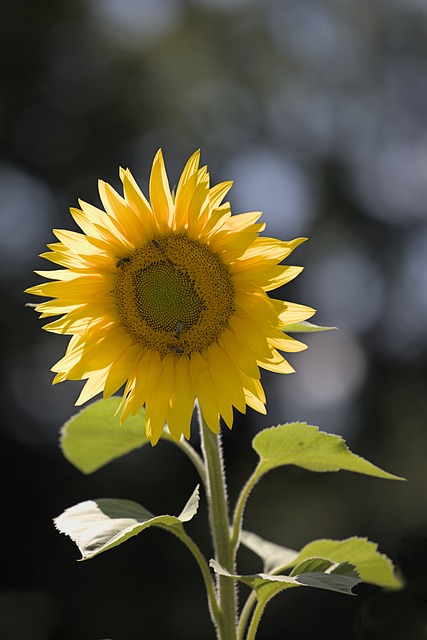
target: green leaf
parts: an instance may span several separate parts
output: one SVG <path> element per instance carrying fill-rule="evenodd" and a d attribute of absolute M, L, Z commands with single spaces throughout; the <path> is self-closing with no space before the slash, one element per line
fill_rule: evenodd
<path fill-rule="evenodd" d="M 313 558 L 308 562 L 301 563 L 293 575 L 278 575 L 263 573 L 248 575 L 231 574 L 214 560 L 209 563 L 216 573 L 244 583 L 256 590 L 258 599 L 261 603 L 265 603 L 278 593 L 291 587 L 306 586 L 335 591 L 353 596 L 352 588 L 361 581 L 354 567 L 348 563 L 333 563 L 322 558 Z"/>
<path fill-rule="evenodd" d="M 77 545 L 82 555 L 82 560 L 91 558 L 105 551 L 121 544 L 130 538 L 140 533 L 145 529 L 152 526 L 166 527 L 172 530 L 182 526 L 184 522 L 191 520 L 197 511 L 199 500 L 199 488 L 197 487 L 179 516 L 173 516 L 167 515 L 155 516 L 140 505 L 132 501 L 119 499 L 105 499 L 91 500 L 80 503 L 66 510 L 58 517 L 54 521 L 56 527 L 60 532 L 69 536 Z"/>
<path fill-rule="evenodd" d="M 310 562 L 314 558 L 320 557 L 332 562 L 339 563 L 347 562 L 354 566 L 362 581 L 382 587 L 391 588 L 401 588 L 401 583 L 394 573 L 394 566 L 388 557 L 378 552 L 378 545 L 365 538 L 352 537 L 341 541 L 339 540 L 319 539 L 308 544 L 299 552 L 295 551 L 267 541 L 251 532 L 242 531 L 241 538 L 243 544 L 255 553 L 263 560 L 264 570 L 268 572 L 283 571 L 293 568 L 291 575 L 300 570 L 301 563 Z"/>
<path fill-rule="evenodd" d="M 334 562 L 342 562 L 347 561 L 356 567 L 362 581 L 375 585 L 388 588 L 400 588 L 402 585 L 399 579 L 395 576 L 393 564 L 387 556 L 378 552 L 378 545 L 365 538 L 352 537 L 341 541 L 339 540 L 322 539 L 314 541 L 306 545 L 300 552 L 285 568 L 292 567 L 308 558 L 315 556 L 320 556 Z"/>
<path fill-rule="evenodd" d="M 348 562 L 334 563 L 324 558 L 317 558 L 313 557 L 299 563 L 291 573 L 290 576 L 295 578 L 301 585 L 335 591 L 349 595 L 354 595 L 352 591 L 353 587 L 361 582 L 360 577 L 354 565 Z"/>
<path fill-rule="evenodd" d="M 113 460 L 126 454 L 133 450 L 149 443 L 145 433 L 145 411 L 141 410 L 135 417 L 129 417 L 124 424 L 120 426 L 119 417 L 115 415 L 121 401 L 119 397 L 114 396 L 108 399 L 96 401 L 83 409 L 69 420 L 62 428 L 60 442 L 65 458 L 85 474 L 90 474 Z"/>
<path fill-rule="evenodd" d="M 315 332 L 328 331 L 337 329 L 337 327 L 333 327 L 321 326 L 315 324 L 307 321 L 292 323 L 285 326 L 282 330 L 286 333 L 302 333 Z"/>
<path fill-rule="evenodd" d="M 294 559 L 298 557 L 298 551 L 293 550 L 283 546 L 267 541 L 256 534 L 248 531 L 242 530 L 240 536 L 241 542 L 249 549 L 259 556 L 263 560 L 264 566 L 264 571 L 267 573 L 279 567 L 286 566 L 293 566 L 292 563 Z"/>
<path fill-rule="evenodd" d="M 403 478 L 390 474 L 350 451 L 341 437 L 321 432 L 316 426 L 310 426 L 305 423 L 290 423 L 263 430 L 256 435 L 253 441 L 253 447 L 260 457 L 259 463 L 255 473 L 258 477 L 268 471 L 281 466 L 292 464 L 313 471 L 320 472 L 346 470 L 387 479 L 402 480 Z"/>

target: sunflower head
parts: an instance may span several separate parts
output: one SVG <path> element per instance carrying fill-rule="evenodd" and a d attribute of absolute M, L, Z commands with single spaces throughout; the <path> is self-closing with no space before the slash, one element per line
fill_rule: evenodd
<path fill-rule="evenodd" d="M 173 438 L 189 437 L 191 417 L 196 397 L 206 421 L 212 431 L 218 432 L 220 416 L 231 429 L 234 407 L 244 413 L 247 405 L 265 414 L 265 396 L 260 380 L 260 368 L 282 373 L 293 372 L 292 368 L 280 353 L 303 350 L 305 345 L 283 333 L 285 325 L 308 319 L 315 312 L 311 308 L 271 298 L 267 293 L 293 279 L 302 269 L 280 264 L 304 238 L 287 242 L 259 236 L 265 225 L 258 222 L 259 212 L 231 215 L 230 204 L 222 201 L 233 183 L 225 182 L 211 187 L 206 167 L 199 168 L 199 151 L 192 155 L 182 172 L 175 194 L 170 191 L 162 154 L 159 150 L 153 161 L 147 201 L 128 169 L 119 169 L 124 192 L 122 197 L 109 185 L 100 180 L 99 189 L 103 210 L 79 200 L 80 208 L 70 211 L 81 232 L 53 230 L 57 239 L 42 256 L 61 267 L 57 270 L 37 272 L 50 281 L 26 290 L 31 294 L 51 298 L 35 307 L 42 317 L 61 316 L 45 326 L 46 330 L 71 336 L 65 356 L 53 367 L 55 383 L 70 379 L 87 380 L 76 404 L 82 404 L 102 391 L 105 398 L 124 387 L 121 405 L 121 422 L 145 405 L 147 435 L 153 444 L 157 443 L 166 422 Z"/>

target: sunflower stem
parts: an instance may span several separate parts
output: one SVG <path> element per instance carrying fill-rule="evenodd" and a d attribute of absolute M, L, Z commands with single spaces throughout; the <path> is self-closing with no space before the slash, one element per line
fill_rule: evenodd
<path fill-rule="evenodd" d="M 255 609 L 251 621 L 246 638 L 246 640 L 255 640 L 259 624 L 260 621 L 266 606 L 266 602 L 261 603 L 259 601 Z"/>
<path fill-rule="evenodd" d="M 252 591 L 248 597 L 242 610 L 240 615 L 238 624 L 237 629 L 237 640 L 243 640 L 245 632 L 248 622 L 250 616 L 254 608 L 257 603 L 257 596 L 255 591 Z"/>
<path fill-rule="evenodd" d="M 249 495 L 258 481 L 260 476 L 255 468 L 254 473 L 249 477 L 240 494 L 236 505 L 233 520 L 231 542 L 233 548 L 234 554 L 236 554 L 240 541 L 240 537 L 244 512 Z"/>
<path fill-rule="evenodd" d="M 207 482 L 207 496 L 209 516 L 216 561 L 231 573 L 235 572 L 233 547 L 231 541 L 231 535 L 227 501 L 227 489 L 219 435 L 214 434 L 208 427 L 199 406 L 198 412 L 200 425 L 202 448 L 205 462 Z M 220 613 L 217 620 L 217 632 L 219 640 L 236 640 L 236 619 L 237 601 L 235 581 L 224 576 L 217 575 L 217 590 L 219 599 Z"/>

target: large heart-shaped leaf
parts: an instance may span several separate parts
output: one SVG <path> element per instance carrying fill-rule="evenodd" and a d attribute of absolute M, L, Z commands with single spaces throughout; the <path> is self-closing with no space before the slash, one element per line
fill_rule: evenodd
<path fill-rule="evenodd" d="M 303 561 L 309 561 L 313 558 L 321 557 L 336 563 L 349 562 L 355 567 L 362 581 L 379 586 L 389 588 L 401 588 L 401 583 L 394 573 L 394 568 L 390 559 L 378 551 L 378 545 L 365 538 L 353 537 L 343 540 L 336 540 L 324 539 L 316 540 L 304 546 L 300 552 L 295 551 L 267 541 L 251 532 L 241 531 L 241 540 L 244 545 L 258 555 L 263 561 L 265 571 L 269 572 L 277 570 L 283 571 L 288 569 L 298 567 Z"/>
<path fill-rule="evenodd" d="M 398 477 L 383 470 L 350 451 L 341 436 L 328 434 L 320 431 L 317 427 L 298 422 L 294 422 L 266 429 L 258 433 L 253 440 L 253 447 L 260 457 L 256 473 L 258 477 L 270 470 L 285 465 L 295 465 L 316 472 L 346 470 L 387 479 L 402 480 Z"/>
<path fill-rule="evenodd" d="M 88 474 L 93 472 L 115 459 L 149 443 L 145 433 L 145 410 L 143 409 L 134 417 L 129 417 L 121 427 L 117 413 L 121 398 L 114 396 L 105 400 L 96 401 L 84 408 L 66 422 L 61 431 L 61 447 L 65 457 L 83 473 Z"/>

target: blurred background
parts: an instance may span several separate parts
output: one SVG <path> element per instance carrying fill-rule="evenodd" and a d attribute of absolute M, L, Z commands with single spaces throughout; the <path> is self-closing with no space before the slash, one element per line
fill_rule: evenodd
<path fill-rule="evenodd" d="M 294 253 L 289 263 L 305 265 L 304 273 L 278 295 L 317 308 L 316 323 L 340 327 L 338 331 L 308 336 L 309 350 L 290 358 L 298 373 L 291 376 L 263 375 L 268 397 L 268 415 L 237 416 L 234 430 L 224 435 L 232 501 L 256 461 L 250 439 L 260 428 L 300 419 L 345 437 L 351 449 L 391 472 L 405 476 L 408 483 L 387 482 L 345 473 L 317 475 L 293 468 L 274 471 L 253 491 L 244 526 L 275 542 L 297 549 L 316 537 L 368 536 L 394 559 L 408 586 L 397 594 L 360 586 L 356 598 L 301 588 L 276 597 L 260 625 L 259 638 L 417 640 L 427 637 L 427 470 L 427 3 L 423 0 L 155 0 L 15 0 L 2 8 L 0 24 L 0 233 L 2 313 L 1 448 L 3 526 L 0 608 L 0 638 L 7 640 L 136 640 L 143 638 L 213 638 L 202 583 L 192 559 L 177 540 L 159 531 L 148 531 L 119 548 L 86 563 L 77 563 L 78 549 L 53 529 L 52 519 L 68 506 L 89 498 L 120 497 L 136 500 L 155 513 L 179 513 L 198 480 L 189 462 L 168 443 L 136 452 L 87 477 L 83 476 L 62 457 L 58 445 L 59 428 L 72 414 L 81 383 L 52 386 L 50 368 L 62 355 L 67 339 L 44 333 L 22 290 L 40 280 L 32 270 L 50 268 L 37 256 L 53 238 L 51 228 L 76 228 L 67 210 L 80 198 L 98 205 L 97 178 L 118 186 L 118 165 L 128 166 L 145 189 L 154 152 L 163 147 L 171 184 L 175 184 L 188 156 L 200 146 L 214 183 L 232 179 L 231 201 L 234 212 L 263 210 L 268 234 L 287 239 L 302 235 L 311 239 Z M 189 529 L 209 557 L 204 504 Z M 241 552 L 241 571 L 254 572 L 262 569 L 253 554 Z"/>

